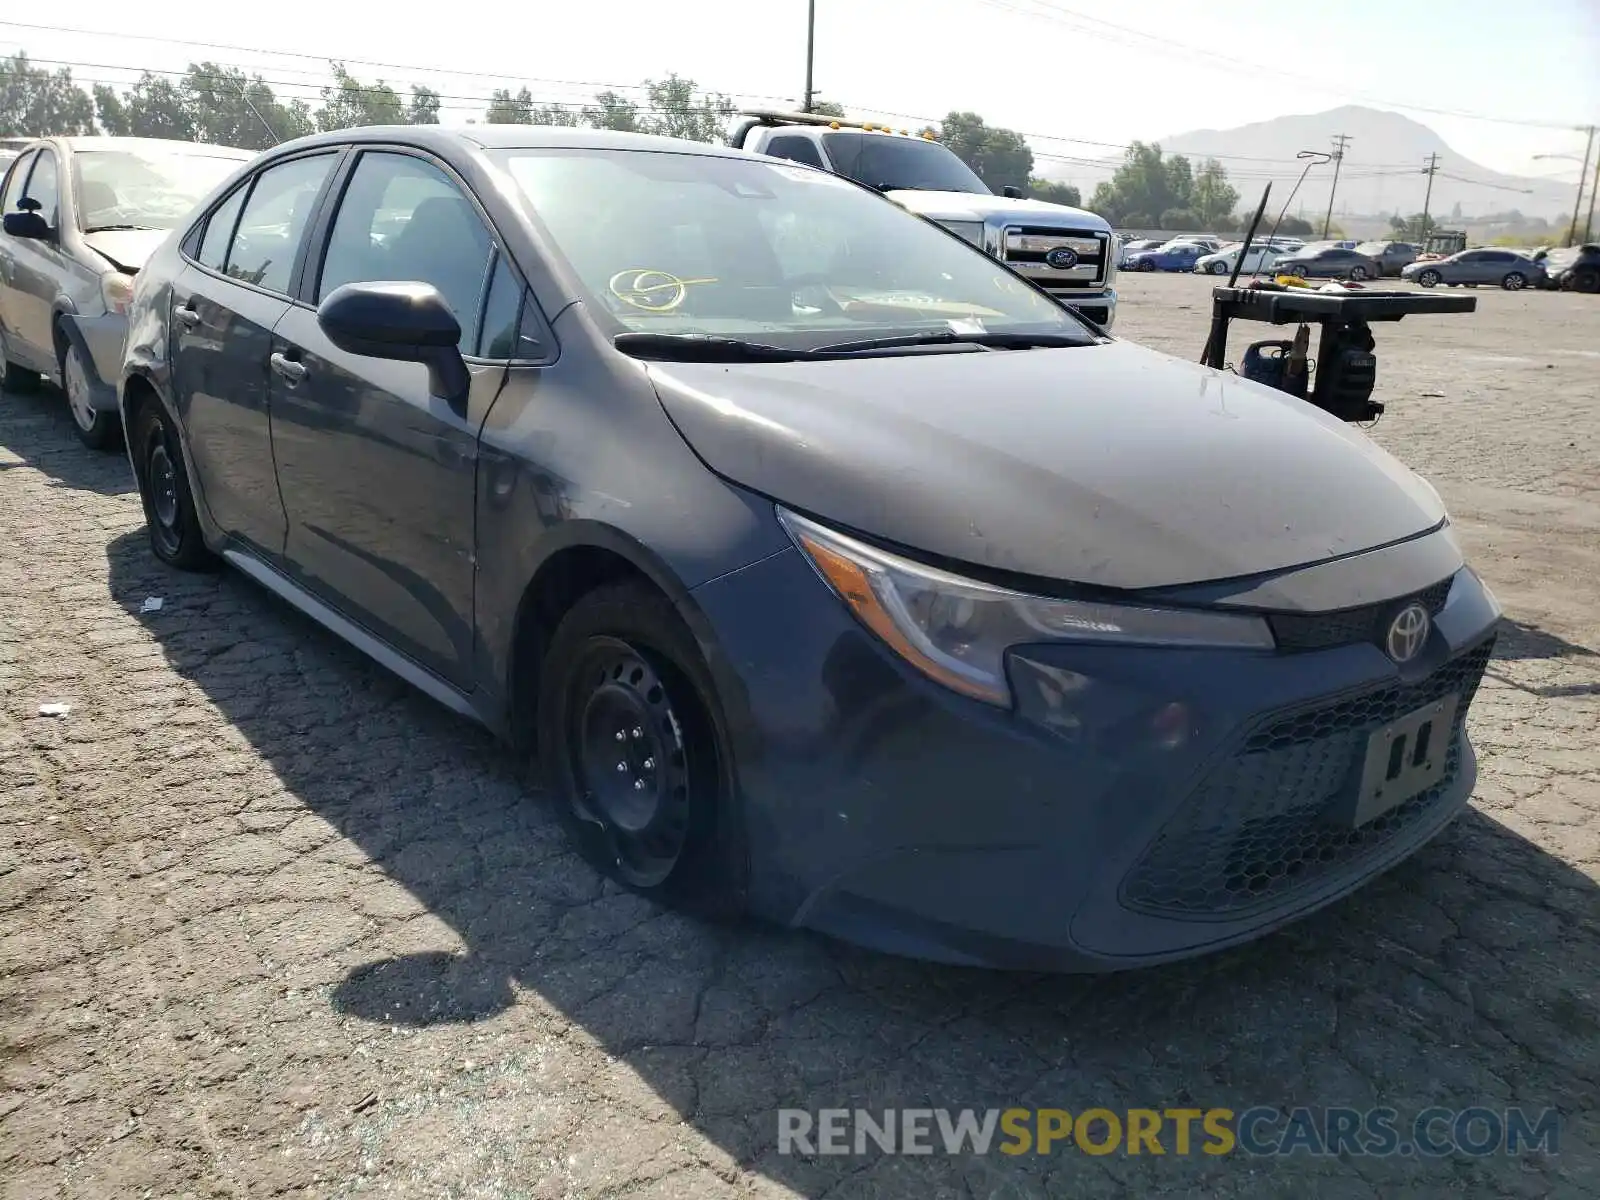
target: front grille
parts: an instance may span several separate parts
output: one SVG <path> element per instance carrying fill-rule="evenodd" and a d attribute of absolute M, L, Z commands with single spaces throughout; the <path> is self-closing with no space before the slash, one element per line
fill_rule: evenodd
<path fill-rule="evenodd" d="M 1382 645 L 1388 622 L 1400 608 L 1414 600 L 1422 603 L 1433 616 L 1445 606 L 1453 580 L 1448 578 L 1418 593 L 1361 607 L 1328 613 L 1304 614 L 1277 613 L 1266 615 L 1280 651 L 1301 652 L 1364 642 Z"/>
<path fill-rule="evenodd" d="M 1007 226 L 1001 240 L 1003 260 L 1043 286 L 1051 285 L 1084 287 L 1104 283 L 1109 259 L 1109 236 L 1103 232 L 1035 225 Z M 1079 260 L 1074 267 L 1064 270 L 1051 267 L 1046 263 L 1046 255 L 1058 245 L 1073 249 Z"/>
<path fill-rule="evenodd" d="M 1274 718 L 1250 733 L 1229 759 L 1214 769 L 1178 810 L 1122 882 L 1122 902 L 1129 908 L 1185 918 L 1232 917 L 1273 904 L 1379 849 L 1429 814 L 1458 778 L 1462 751 L 1462 730 L 1469 704 L 1485 672 L 1493 646 L 1493 637 L 1415 685 L 1390 687 Z M 1444 773 L 1438 783 L 1359 827 L 1336 824 L 1329 814 L 1340 809 L 1358 787 L 1368 736 L 1383 726 L 1453 692 L 1460 695 Z"/>

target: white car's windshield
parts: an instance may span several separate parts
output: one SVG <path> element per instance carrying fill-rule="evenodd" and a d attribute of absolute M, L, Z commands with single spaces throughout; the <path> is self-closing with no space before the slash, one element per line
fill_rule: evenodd
<path fill-rule="evenodd" d="M 243 162 L 244 158 L 177 150 L 77 150 L 72 157 L 78 224 L 84 232 L 112 229 L 172 229 L 188 215 L 194 205 Z"/>
<path fill-rule="evenodd" d="M 810 348 L 862 336 L 932 333 L 971 335 L 1034 332 L 1091 343 L 1096 339 L 1088 327 L 965 242 L 864 188 L 827 173 L 788 163 L 696 154 L 561 148 L 504 150 L 496 156 L 527 198 L 535 216 L 612 331 L 748 338 L 789 348 Z"/>

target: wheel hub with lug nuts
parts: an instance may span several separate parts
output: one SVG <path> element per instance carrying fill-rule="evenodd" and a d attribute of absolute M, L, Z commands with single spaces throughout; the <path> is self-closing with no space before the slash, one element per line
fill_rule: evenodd
<path fill-rule="evenodd" d="M 652 886 L 666 880 L 687 842 L 690 807 L 682 728 L 658 673 L 641 655 L 626 644 L 606 639 L 586 661 L 571 732 L 580 801 L 579 816 L 601 827 L 622 876 L 635 885 Z"/>

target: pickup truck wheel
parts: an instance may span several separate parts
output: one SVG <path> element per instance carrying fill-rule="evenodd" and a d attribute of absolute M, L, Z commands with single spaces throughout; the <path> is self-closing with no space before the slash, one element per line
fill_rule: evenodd
<path fill-rule="evenodd" d="M 82 353 L 75 344 L 69 342 L 62 348 L 61 363 L 63 386 L 78 438 L 89 448 L 102 451 L 113 449 L 121 432 L 120 419 L 116 413 L 98 411 L 94 408 L 88 370 L 83 361 Z"/>
<path fill-rule="evenodd" d="M 691 631 L 665 596 L 647 585 L 630 582 L 598 589 L 579 600 L 559 623 L 539 674 L 537 713 L 538 758 L 564 827 L 590 864 L 642 895 L 719 916 L 735 916 L 743 907 L 745 854 L 736 816 L 731 758 L 718 722 L 712 681 Z"/>
<path fill-rule="evenodd" d="M 37 388 L 41 380 L 39 372 L 22 367 L 11 361 L 4 332 L 0 329 L 0 391 L 30 392 Z"/>

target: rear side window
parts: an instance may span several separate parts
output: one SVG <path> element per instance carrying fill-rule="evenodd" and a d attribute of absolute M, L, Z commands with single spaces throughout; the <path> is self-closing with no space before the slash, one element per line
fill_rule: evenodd
<path fill-rule="evenodd" d="M 230 276 L 274 292 L 288 293 L 294 260 L 310 220 L 315 202 L 336 158 L 327 154 L 288 161 L 271 167 L 258 174 L 246 202 L 226 260 L 225 271 Z"/>
<path fill-rule="evenodd" d="M 766 152 L 770 155 L 821 169 L 824 165 L 818 150 L 808 138 L 790 135 L 783 135 L 771 138 Z"/>
<path fill-rule="evenodd" d="M 247 187 L 239 187 L 213 212 L 207 223 L 206 230 L 197 256 L 199 263 L 211 269 L 222 273 L 226 264 L 227 254 L 247 191 Z"/>
<path fill-rule="evenodd" d="M 0 204 L 4 212 L 17 212 L 17 202 L 21 199 L 23 183 L 26 178 L 28 170 L 36 153 L 31 151 L 18 158 L 13 165 L 5 186 L 3 199 Z"/>

